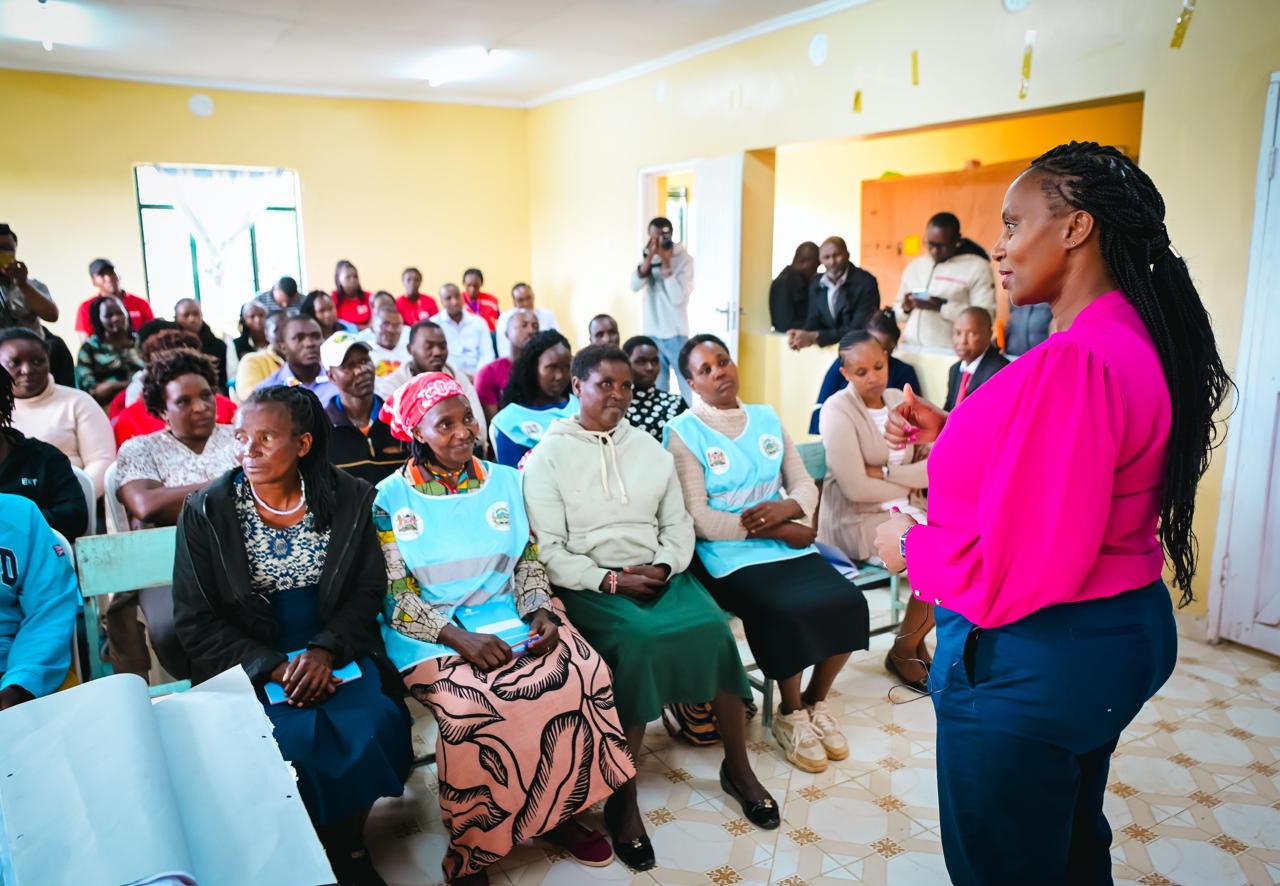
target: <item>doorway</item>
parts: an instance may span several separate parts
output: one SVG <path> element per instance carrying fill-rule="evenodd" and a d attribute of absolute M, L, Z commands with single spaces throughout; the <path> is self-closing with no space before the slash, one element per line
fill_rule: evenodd
<path fill-rule="evenodd" d="M 737 359 L 740 307 L 740 273 L 743 191 L 743 155 L 739 154 L 644 169 L 640 174 L 640 217 L 636 226 L 642 237 L 650 219 L 660 215 L 669 217 L 675 229 L 673 240 L 683 241 L 694 261 L 694 288 L 687 307 L 690 333 L 710 332 L 723 339 L 733 355 Z"/>
<path fill-rule="evenodd" d="M 1225 638 L 1280 656 L 1280 473 L 1276 456 L 1280 448 L 1280 353 L 1273 344 L 1280 338 L 1280 181 L 1277 164 L 1280 147 L 1280 71 L 1272 75 L 1267 97 L 1259 162 L 1240 355 L 1235 379 L 1240 391 L 1238 406 L 1226 446 L 1226 464 L 1210 593 L 1209 640 Z"/>

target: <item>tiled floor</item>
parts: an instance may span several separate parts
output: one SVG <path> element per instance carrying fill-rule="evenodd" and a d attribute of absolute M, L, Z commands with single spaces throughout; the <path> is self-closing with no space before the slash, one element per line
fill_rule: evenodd
<path fill-rule="evenodd" d="M 851 756 L 819 775 L 804 774 L 783 761 L 769 732 L 756 721 L 749 727 L 757 774 L 783 806 L 783 825 L 772 833 L 755 830 L 720 790 L 716 775 L 721 755 L 716 748 L 697 749 L 671 740 L 659 724 L 652 724 L 640 762 L 640 801 L 661 867 L 636 875 L 617 862 L 605 869 L 587 869 L 540 844 L 522 846 L 489 871 L 494 886 L 611 883 L 656 884 L 814 884 L 856 883 L 925 886 L 948 883 L 939 838 L 933 749 L 936 722 L 928 699 L 895 705 L 886 696 L 892 684 L 880 665 L 890 638 L 878 637 L 871 652 L 856 655 L 838 681 L 831 702 L 851 744 Z M 1232 645 L 1209 646 L 1183 638 L 1177 672 L 1126 732 L 1114 758 L 1106 809 L 1116 835 L 1112 853 L 1117 884 L 1212 886 L 1280 883 L 1280 662 Z M 404 797 L 377 805 L 367 832 L 379 872 L 394 886 L 441 883 L 440 861 L 446 844 L 430 770 L 416 771 Z M 603 830 L 598 811 L 584 821 Z"/>

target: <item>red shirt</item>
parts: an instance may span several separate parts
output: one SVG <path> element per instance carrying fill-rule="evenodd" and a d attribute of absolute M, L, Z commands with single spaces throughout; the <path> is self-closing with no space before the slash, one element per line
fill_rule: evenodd
<path fill-rule="evenodd" d="M 503 357 L 490 362 L 480 368 L 475 378 L 475 384 L 477 396 L 481 404 L 487 406 L 496 406 L 500 404 L 503 391 L 509 382 L 512 366 L 511 358 Z"/>
<path fill-rule="evenodd" d="M 396 303 L 397 308 L 406 326 L 411 326 L 421 321 L 429 319 L 440 311 L 436 301 L 432 296 L 419 293 L 415 301 L 406 294 L 397 298 Z"/>
<path fill-rule="evenodd" d="M 483 292 L 479 292 L 474 302 L 468 298 L 467 292 L 463 291 L 462 295 L 465 308 L 472 313 L 476 314 L 485 320 L 491 332 L 495 331 L 498 318 L 500 314 L 500 306 L 498 300 L 494 295 Z"/>
<path fill-rule="evenodd" d="M 331 295 L 336 307 L 337 316 L 341 320 L 361 328 L 365 328 L 369 325 L 371 317 L 371 293 L 363 290 L 358 297 L 345 297 L 336 289 Z"/>
<path fill-rule="evenodd" d="M 154 319 L 154 314 L 148 301 L 140 297 L 126 292 L 120 296 L 129 315 L 131 327 L 135 333 L 145 323 Z M 89 305 L 98 295 L 94 295 L 82 302 L 78 309 L 75 324 L 75 330 L 85 335 L 92 333 L 89 311 Z"/>
<path fill-rule="evenodd" d="M 164 430 L 165 422 L 148 412 L 144 400 L 140 399 L 121 410 L 112 421 L 117 448 L 130 438 Z M 233 401 L 221 394 L 215 394 L 217 424 L 232 424 L 237 408 Z"/>

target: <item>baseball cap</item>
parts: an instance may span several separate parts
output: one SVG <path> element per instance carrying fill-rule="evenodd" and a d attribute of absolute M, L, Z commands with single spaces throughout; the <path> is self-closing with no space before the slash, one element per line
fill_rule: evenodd
<path fill-rule="evenodd" d="M 321 346 L 320 350 L 321 364 L 326 368 L 336 367 L 341 365 L 350 349 L 357 346 L 369 351 L 369 344 L 359 339 L 355 334 L 344 331 L 339 331 L 330 336 Z"/>
<path fill-rule="evenodd" d="M 89 264 L 89 272 L 91 276 L 99 275 L 110 271 L 114 271 L 114 265 L 110 260 L 103 258 L 98 258 Z"/>

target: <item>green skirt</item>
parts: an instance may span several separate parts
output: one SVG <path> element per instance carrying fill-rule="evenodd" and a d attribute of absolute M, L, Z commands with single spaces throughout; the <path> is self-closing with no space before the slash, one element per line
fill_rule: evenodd
<path fill-rule="evenodd" d="M 726 615 L 692 575 L 684 573 L 673 576 L 664 594 L 653 602 L 641 604 L 626 596 L 555 588 L 575 628 L 591 643 L 612 670 L 619 718 L 624 729 L 659 719 L 664 704 L 709 702 L 723 689 L 749 699 L 749 683 Z"/>

